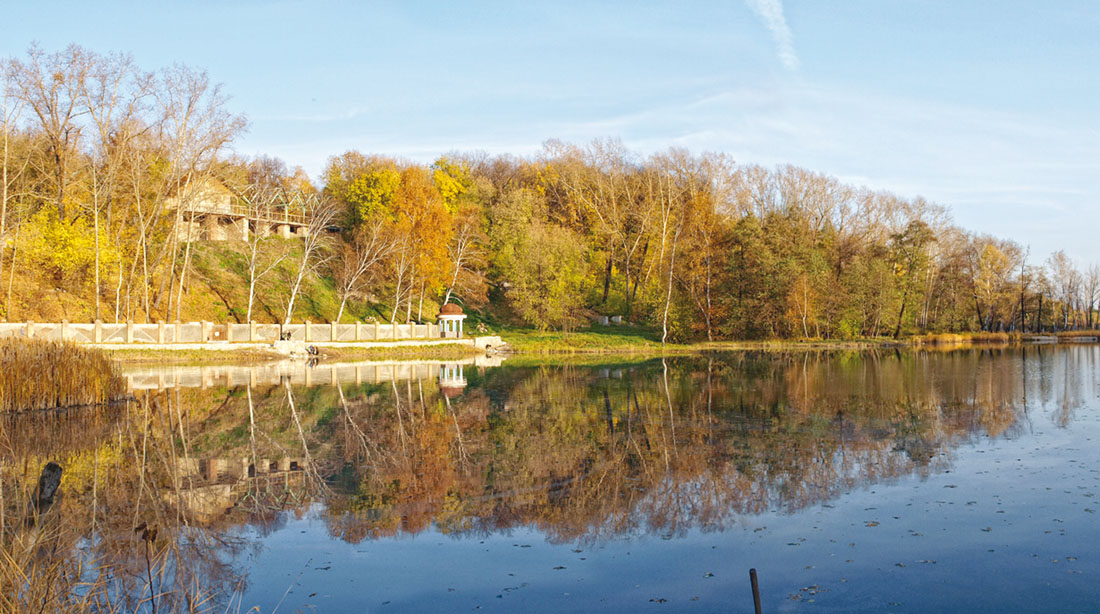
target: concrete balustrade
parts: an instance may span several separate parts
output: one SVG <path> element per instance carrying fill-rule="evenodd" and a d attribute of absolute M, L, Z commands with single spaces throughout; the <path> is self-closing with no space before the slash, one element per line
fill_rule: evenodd
<path fill-rule="evenodd" d="M 216 323 L 207 321 L 189 322 L 159 320 L 153 323 L 141 323 L 132 321 L 109 323 L 99 320 L 89 323 L 75 323 L 64 320 L 57 323 L 27 322 L 0 322 L 0 338 L 13 337 L 71 341 L 81 344 L 124 344 L 143 345 L 271 343 L 280 339 L 280 335 L 288 334 L 291 340 L 313 343 L 345 343 L 412 340 L 440 340 L 453 335 L 443 335 L 439 324 L 429 323 L 425 324 L 339 323 L 334 322 L 316 323 L 309 321 L 293 324 L 238 323 L 234 322 Z"/>

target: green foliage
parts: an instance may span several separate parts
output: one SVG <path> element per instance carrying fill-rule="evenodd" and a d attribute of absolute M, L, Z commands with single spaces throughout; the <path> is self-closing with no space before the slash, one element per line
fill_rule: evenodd
<path fill-rule="evenodd" d="M 511 306 L 524 321 L 543 330 L 553 327 L 568 329 L 578 324 L 586 272 L 584 241 L 571 231 L 541 220 L 539 215 L 542 205 L 539 195 L 529 190 L 522 189 L 509 193 L 492 212 L 490 219 L 490 245 L 494 255 L 493 266 L 495 272 L 507 287 L 506 295 Z"/>
<path fill-rule="evenodd" d="M 535 224 L 530 227 L 525 234 L 517 238 L 514 252 L 516 256 L 504 272 L 511 285 L 507 293 L 510 303 L 526 322 L 541 329 L 553 327 L 567 329 L 575 327 L 580 319 L 582 285 L 585 277 L 583 242 L 570 231 L 547 224 Z"/>

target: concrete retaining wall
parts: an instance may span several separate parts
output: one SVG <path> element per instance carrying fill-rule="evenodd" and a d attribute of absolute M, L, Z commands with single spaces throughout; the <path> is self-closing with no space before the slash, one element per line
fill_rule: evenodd
<path fill-rule="evenodd" d="M 443 336 L 437 324 L 316 323 L 308 322 L 284 325 L 279 324 L 191 322 L 125 323 L 68 323 L 40 323 L 29 321 L 14 323 L 0 323 L 0 337 L 15 337 L 54 340 L 69 340 L 77 343 L 155 345 L 200 344 L 215 342 L 248 343 L 271 343 L 286 335 L 293 340 L 310 343 L 323 342 L 360 342 L 439 339 Z"/>

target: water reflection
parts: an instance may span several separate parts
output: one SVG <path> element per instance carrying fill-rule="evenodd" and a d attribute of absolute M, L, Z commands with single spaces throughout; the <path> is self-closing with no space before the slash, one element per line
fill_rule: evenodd
<path fill-rule="evenodd" d="M 762 354 L 747 353 L 662 359 L 614 366 L 433 364 L 408 365 L 348 364 L 188 371 L 178 369 L 129 373 L 134 402 L 91 411 L 37 413 L 3 419 L 2 454 L 3 611 L 46 603 L 45 611 L 88 608 L 175 612 L 223 608 L 248 585 L 238 554 L 255 545 L 244 538 L 244 526 L 270 533 L 291 515 L 322 508 L 329 534 L 352 543 L 435 529 L 455 535 L 485 535 L 518 527 L 536 528 L 552 542 L 593 542 L 628 534 L 682 535 L 689 529 L 719 530 L 771 509 L 794 513 L 866 485 L 949 469 L 959 446 L 978 437 L 1014 438 L 1038 419 L 1069 426 L 1077 409 L 1099 392 L 1096 346 L 967 351 Z M 33 527 L 24 520 L 38 471 L 51 459 L 65 469 L 60 502 Z"/>

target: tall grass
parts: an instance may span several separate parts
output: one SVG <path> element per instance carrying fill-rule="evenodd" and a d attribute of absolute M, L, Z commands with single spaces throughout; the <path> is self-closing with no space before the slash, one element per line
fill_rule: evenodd
<path fill-rule="evenodd" d="M 1 339 L 0 344 L 0 412 L 13 412 L 104 403 L 120 399 L 125 393 L 125 386 L 113 362 L 99 351 L 64 342 L 16 339 Z"/>
<path fill-rule="evenodd" d="M 1091 330 L 1085 330 L 1063 331 L 1055 333 L 1059 339 L 1070 339 L 1082 337 L 1100 337 L 1100 330 L 1093 329 Z"/>
<path fill-rule="evenodd" d="M 918 346 L 946 346 L 980 344 L 1007 344 L 1021 341 L 1021 336 L 1017 333 L 993 332 L 973 332 L 971 333 L 932 333 L 912 337 L 912 342 Z"/>

